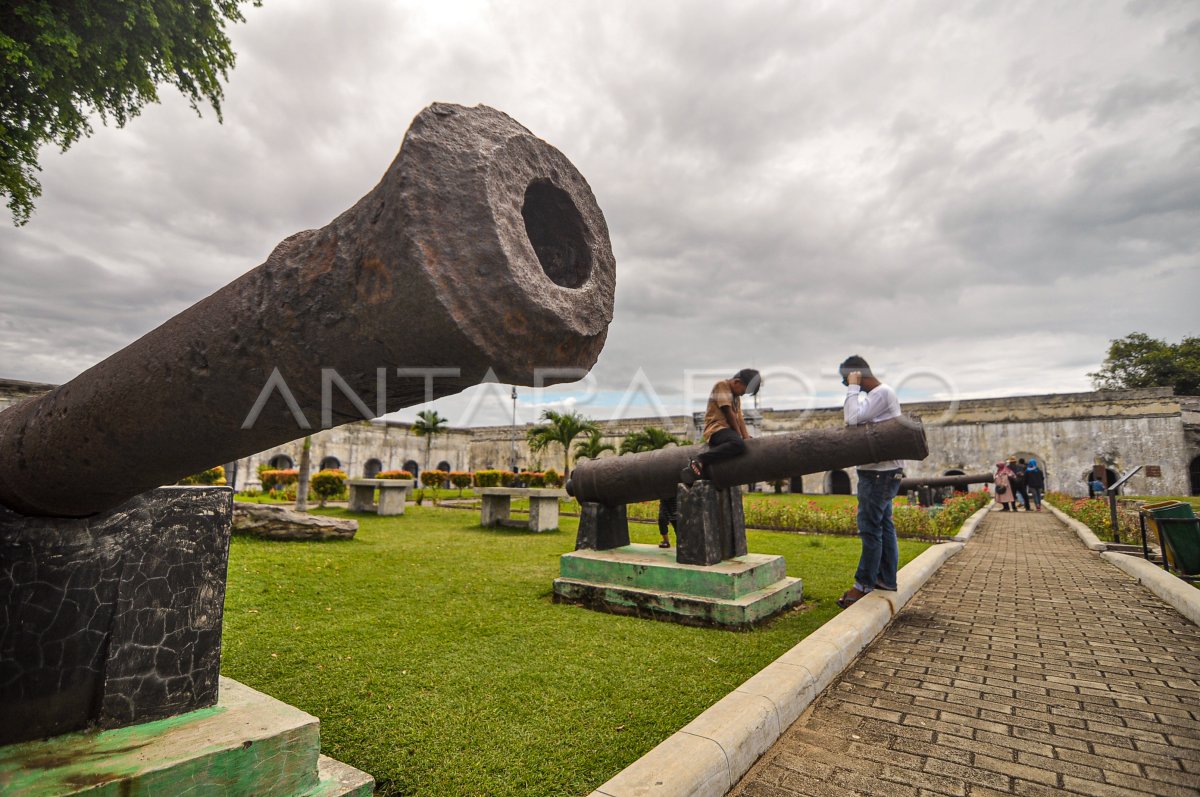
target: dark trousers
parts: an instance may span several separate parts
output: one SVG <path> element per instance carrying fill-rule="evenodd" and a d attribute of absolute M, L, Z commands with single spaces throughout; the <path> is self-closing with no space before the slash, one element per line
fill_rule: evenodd
<path fill-rule="evenodd" d="M 696 456 L 696 460 L 706 468 L 716 462 L 732 458 L 743 454 L 746 447 L 745 442 L 737 431 L 730 429 L 720 429 L 709 438 L 707 449 Z"/>
<path fill-rule="evenodd" d="M 1014 499 L 1018 499 L 1024 504 L 1024 509 L 1028 511 L 1030 505 L 1030 501 L 1026 486 L 1022 484 L 1013 486 Z M 1017 507 L 1018 501 L 1014 500 L 1014 511 Z"/>
<path fill-rule="evenodd" d="M 668 527 L 674 527 L 677 534 L 678 524 L 678 502 L 676 498 L 661 499 L 659 504 L 658 523 L 660 533 L 664 538 L 668 536 Z"/>

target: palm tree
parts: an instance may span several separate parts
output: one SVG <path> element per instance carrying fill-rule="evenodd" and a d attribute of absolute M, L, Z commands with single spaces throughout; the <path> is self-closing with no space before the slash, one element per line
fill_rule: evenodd
<path fill-rule="evenodd" d="M 619 454 L 636 453 L 661 449 L 673 444 L 678 445 L 682 442 L 675 436 L 660 427 L 647 427 L 640 431 L 627 434 L 622 441 Z"/>
<path fill-rule="evenodd" d="M 449 421 L 435 410 L 425 410 L 418 413 L 412 427 L 413 433 L 419 436 L 425 437 L 425 454 L 423 466 L 424 471 L 429 469 L 430 452 L 434 436 L 446 432 Z"/>
<path fill-rule="evenodd" d="M 616 451 L 615 446 L 609 443 L 602 442 L 602 436 L 601 431 L 597 430 L 590 433 L 588 439 L 575 444 L 574 449 L 574 455 L 577 460 L 581 458 L 596 459 L 605 451 Z"/>
<path fill-rule="evenodd" d="M 557 443 L 564 448 L 564 481 L 569 475 L 571 452 L 570 447 L 575 438 L 584 434 L 589 435 L 599 431 L 595 422 L 575 412 L 561 413 L 551 410 L 544 410 L 541 417 L 544 422 L 531 427 L 528 432 L 528 441 L 531 451 L 536 453 L 544 451 L 551 443 Z"/>

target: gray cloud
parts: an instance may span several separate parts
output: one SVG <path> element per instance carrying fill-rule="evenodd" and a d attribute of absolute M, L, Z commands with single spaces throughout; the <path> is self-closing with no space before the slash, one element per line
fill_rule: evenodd
<path fill-rule="evenodd" d="M 1191 307 L 1200 287 L 1200 78 L 1200 17 L 1189 3 L 1074 4 L 844 3 L 823 9 L 790 3 L 474 3 L 435 8 L 427 3 L 309 1 L 254 8 L 233 36 L 240 60 L 228 86 L 222 126 L 170 96 L 122 130 L 101 129 L 66 154 L 44 153 L 44 197 L 27 228 L 0 228 L 0 376 L 61 382 L 260 262 L 282 237 L 327 222 L 373 186 L 395 153 L 411 116 L 433 100 L 498 106 L 565 152 L 589 179 L 610 225 L 619 271 L 615 319 L 595 376 L 603 390 L 620 391 L 641 367 L 664 396 L 679 397 L 687 368 L 789 367 L 806 375 L 821 395 L 836 393 L 833 365 L 856 350 L 886 374 L 936 369 L 966 396 L 1085 389 L 1109 339 L 1137 330 L 1172 339 L 1196 333 Z M 445 415 L 463 411 L 469 397 L 438 402 Z M 502 404 L 483 420 L 507 422 Z M 941 389 L 913 380 L 913 395 Z M 778 393 L 780 401 L 796 401 L 794 386 Z"/>

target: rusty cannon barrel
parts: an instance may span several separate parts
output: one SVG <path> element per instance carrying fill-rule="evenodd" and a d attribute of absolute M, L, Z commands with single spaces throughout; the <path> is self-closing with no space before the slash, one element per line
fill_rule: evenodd
<path fill-rule="evenodd" d="M 929 455 L 924 430 L 919 419 L 912 415 L 875 424 L 772 435 L 747 440 L 745 454 L 711 465 L 711 480 L 718 489 L 893 459 L 920 460 Z M 581 462 L 574 467 L 566 491 L 578 500 L 609 505 L 625 504 L 674 496 L 681 471 L 703 447 L 689 446 Z"/>
<path fill-rule="evenodd" d="M 993 473 L 978 473 L 976 474 L 963 474 L 943 476 L 917 477 L 909 477 L 901 480 L 899 490 L 903 492 L 925 488 L 950 487 L 965 489 L 973 484 L 993 483 L 994 477 Z"/>
<path fill-rule="evenodd" d="M 394 160 L 377 186 L 322 229 L 299 232 L 278 245 L 265 262 L 51 393 L 0 412 L 0 505 L 26 515 L 81 517 L 104 511 L 148 489 L 303 436 L 311 428 L 335 426 L 460 391 L 486 379 L 535 385 L 537 369 L 559 369 L 544 384 L 580 378 L 599 356 L 612 315 L 616 269 L 607 226 L 587 181 L 564 155 L 506 115 L 491 108 L 434 104 L 415 117 Z"/>

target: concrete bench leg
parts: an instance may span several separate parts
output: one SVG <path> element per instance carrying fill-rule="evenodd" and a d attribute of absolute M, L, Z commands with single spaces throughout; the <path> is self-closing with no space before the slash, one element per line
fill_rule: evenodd
<path fill-rule="evenodd" d="M 557 529 L 559 524 L 559 505 L 557 497 L 531 497 L 530 502 L 529 528 L 533 531 L 544 531 Z"/>
<path fill-rule="evenodd" d="M 349 490 L 349 505 L 348 510 L 351 512 L 375 512 L 374 499 L 375 486 L 371 485 L 350 485 Z"/>
<path fill-rule="evenodd" d="M 499 525 L 509 518 L 510 510 L 511 496 L 505 495 L 483 495 L 482 499 L 481 524 L 486 527 Z"/>
<path fill-rule="evenodd" d="M 378 515 L 387 516 L 403 515 L 405 511 L 408 489 L 404 487 L 393 487 L 385 488 L 381 487 L 379 493 Z"/>

